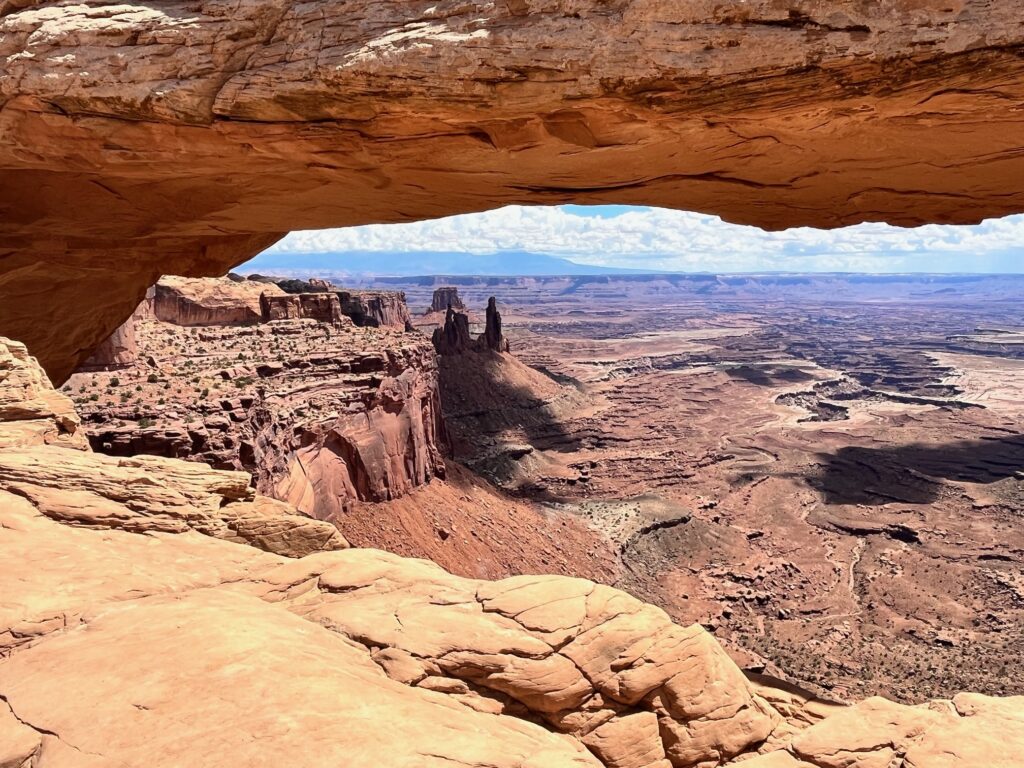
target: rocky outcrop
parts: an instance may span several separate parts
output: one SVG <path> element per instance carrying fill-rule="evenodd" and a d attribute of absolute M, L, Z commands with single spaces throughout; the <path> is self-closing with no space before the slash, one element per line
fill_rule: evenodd
<path fill-rule="evenodd" d="M 228 326 L 256 324 L 263 320 L 261 297 L 284 297 L 284 292 L 277 288 L 259 283 L 237 282 L 228 279 L 212 278 L 191 279 L 177 276 L 165 276 L 154 286 L 153 313 L 157 320 L 183 326 Z"/>
<path fill-rule="evenodd" d="M 140 533 L 196 531 L 217 538 L 248 543 L 281 554 L 296 556 L 348 546 L 332 525 L 301 515 L 284 503 L 256 495 L 245 473 L 215 471 L 201 464 L 154 457 L 114 458 L 93 454 L 85 444 L 70 400 L 54 391 L 45 374 L 20 344 L 0 337 L 0 371 L 7 373 L 0 378 L 0 490 L 29 500 L 39 513 L 62 522 L 96 528 L 116 528 Z"/>
<path fill-rule="evenodd" d="M 459 295 L 457 287 L 451 286 L 443 286 L 435 289 L 433 293 L 431 305 L 427 312 L 446 312 L 449 308 L 454 309 L 464 309 L 465 307 Z"/>
<path fill-rule="evenodd" d="M 501 315 L 497 308 L 495 296 L 491 296 L 488 300 L 486 311 L 486 318 L 485 333 L 478 341 L 482 341 L 491 352 L 509 352 L 509 342 L 503 337 Z"/>
<path fill-rule="evenodd" d="M 230 766 L 271 760 L 295 766 L 366 763 L 387 767 L 460 765 L 483 768 L 712 768 L 745 757 L 756 768 L 844 768 L 904 764 L 930 768 L 1011 767 L 1024 749 L 1024 699 L 963 695 L 915 708 L 874 699 L 837 711 L 765 682 L 750 683 L 705 629 L 675 625 L 664 612 L 607 586 L 567 577 L 522 576 L 491 582 L 454 577 L 432 563 L 369 550 L 347 549 L 333 529 L 252 494 L 243 477 L 184 462 L 151 458 L 119 460 L 54 445 L 0 447 L 0 742 L 3 764 L 49 768 L 75 765 Z M 58 399 L 23 346 L 2 340 L 8 374 L 0 383 L 3 422 L 47 410 L 38 403 Z"/>
<path fill-rule="evenodd" d="M 259 491 L 287 501 L 320 518 L 338 518 L 352 502 L 381 502 L 395 499 L 445 473 L 446 439 L 441 422 L 436 357 L 425 338 L 384 326 L 371 331 L 357 327 L 341 311 L 335 292 L 262 297 L 265 323 L 232 327 L 210 326 L 187 328 L 160 322 L 138 323 L 140 352 L 135 365 L 111 375 L 87 371 L 74 375 L 65 389 L 78 399 L 93 449 L 114 456 L 145 454 L 207 462 L 218 468 L 249 472 Z M 215 293 L 225 296 L 238 284 L 225 279 Z"/>
<path fill-rule="evenodd" d="M 22 343 L 0 338 L 0 446 L 0 450 L 46 445 L 60 445 L 88 451 L 88 443 L 71 399 L 54 390 L 45 374 Z"/>
<path fill-rule="evenodd" d="M 60 381 L 124 320 L 159 274 L 222 274 L 292 230 L 409 220 L 516 203 L 636 203 L 715 213 L 731 221 L 775 228 L 802 225 L 833 227 L 864 221 L 967 223 L 1024 210 L 1019 115 L 1011 106 L 1024 99 L 1024 66 L 1016 51 L 1024 42 L 1017 0 L 857 3 L 834 0 L 752 0 L 741 5 L 628 0 L 543 3 L 512 0 L 483 8 L 448 1 L 429 4 L 244 0 L 227 10 L 215 1 L 130 5 L 102 2 L 73 5 L 6 3 L 2 9 L 0 171 L 0 278 L 5 299 L 0 310 L 0 331 L 28 341 Z M 40 294 L 52 308 L 49 324 L 34 323 Z"/>
<path fill-rule="evenodd" d="M 403 292 L 387 291 L 338 291 L 337 295 L 341 303 L 342 312 L 351 318 L 357 326 L 382 327 L 390 327 L 404 330 L 411 327 L 411 318 Z"/>
<path fill-rule="evenodd" d="M 440 355 L 445 356 L 459 355 L 474 348 L 474 343 L 470 335 L 468 315 L 456 311 L 451 308 L 447 308 L 443 327 L 435 328 L 432 335 L 432 342 L 435 349 Z"/>
<path fill-rule="evenodd" d="M 96 348 L 92 355 L 83 365 L 82 369 L 109 369 L 127 366 L 133 363 L 137 355 L 137 348 L 135 338 L 135 313 L 121 325 L 105 340 Z"/>
<path fill-rule="evenodd" d="M 336 326 L 349 322 L 343 313 L 337 295 L 330 293 L 306 293 L 275 296 L 265 292 L 260 295 L 259 300 L 262 322 L 269 322 L 279 320 L 308 319 Z"/>
<path fill-rule="evenodd" d="M 334 394 L 321 391 L 322 407 L 336 409 L 326 418 L 295 425 L 286 413 L 297 407 L 317 407 L 316 401 L 309 403 L 309 385 L 282 390 L 263 400 L 252 417 L 260 426 L 255 438 L 255 471 L 258 487 L 324 520 L 340 517 L 349 504 L 356 501 L 384 502 L 399 497 L 445 473 L 441 452 L 445 444 L 435 364 L 430 349 L 421 341 L 411 345 L 332 364 L 335 372 L 348 367 L 354 380 L 365 382 L 362 387 L 338 387 Z"/>
<path fill-rule="evenodd" d="M 432 336 L 432 341 L 437 352 L 443 356 L 460 355 L 467 351 L 504 353 L 509 351 L 509 342 L 503 335 L 501 315 L 497 308 L 496 298 L 492 296 L 488 300 L 486 311 L 485 330 L 475 341 L 471 338 L 468 314 L 457 312 L 450 305 L 446 311 L 444 325 L 435 329 Z"/>

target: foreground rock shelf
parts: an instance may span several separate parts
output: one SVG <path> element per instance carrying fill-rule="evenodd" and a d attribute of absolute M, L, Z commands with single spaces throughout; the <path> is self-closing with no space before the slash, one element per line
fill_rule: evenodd
<path fill-rule="evenodd" d="M 705 629 L 675 625 L 662 610 L 592 581 L 555 576 L 520 576 L 491 583 L 452 576 L 433 563 L 347 546 L 339 536 L 324 535 L 327 524 L 305 519 L 280 501 L 262 505 L 234 474 L 172 459 L 118 459 L 94 455 L 73 439 L 79 428 L 68 401 L 56 392 L 22 345 L 4 340 L 0 344 L 0 595 L 0 759 L 3 765 L 55 768 L 67 766 L 324 765 L 527 767 L 710 768 L 746 755 L 757 768 L 913 765 L 917 768 L 1015 765 L 1024 749 L 1024 699 L 964 695 L 914 708 L 875 699 L 840 709 L 793 691 L 749 682 Z M 258 535 L 246 536 L 235 515 L 239 504 L 259 510 Z"/>

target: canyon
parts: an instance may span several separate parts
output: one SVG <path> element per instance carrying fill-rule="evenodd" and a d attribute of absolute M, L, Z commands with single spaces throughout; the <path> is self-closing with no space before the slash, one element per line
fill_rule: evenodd
<path fill-rule="evenodd" d="M 409 311 L 399 293 L 352 291 L 391 306 L 397 327 L 356 324 L 339 310 L 338 293 L 321 283 L 318 293 L 293 294 L 263 280 L 193 279 L 161 278 L 154 293 L 189 296 L 188 313 L 152 313 L 145 300 L 117 335 L 130 332 L 136 345 L 131 359 L 99 367 L 89 364 L 69 379 L 62 390 L 73 399 L 93 449 L 112 456 L 152 455 L 203 462 L 215 468 L 249 473 L 254 489 L 320 520 L 332 521 L 351 542 L 434 560 L 463 575 L 491 578 L 518 572 L 577 574 L 610 581 L 614 576 L 612 547 L 572 515 L 550 515 L 510 498 L 446 458 L 450 451 L 441 412 L 438 361 L 428 336 L 403 329 Z M 197 315 L 209 319 L 210 326 L 191 325 Z M 262 316 L 246 314 L 262 305 L 268 310 Z M 283 311 L 269 311 L 271 301 Z M 168 305 L 182 306 L 180 297 Z"/>
<path fill-rule="evenodd" d="M 204 328 L 196 341 L 166 323 L 138 323 L 139 367 L 76 373 L 62 389 L 76 400 L 94 448 L 118 455 L 145 453 L 186 457 L 252 473 L 256 489 L 336 525 L 349 541 L 436 560 L 462 575 L 506 575 L 530 569 L 606 580 L 716 634 L 739 667 L 842 700 L 880 694 L 911 703 L 968 689 L 995 694 L 1024 694 L 1019 687 L 1021 539 L 1021 445 L 1014 429 L 1024 398 L 1013 378 L 1024 359 L 1016 334 L 1018 278 L 656 277 L 459 279 L 468 310 L 434 312 L 438 293 L 447 301 L 454 293 L 431 280 L 375 281 L 404 291 L 418 330 L 409 332 L 295 319 L 233 329 Z M 408 434 L 405 465 L 374 458 L 399 455 L 387 422 L 374 414 L 390 396 L 393 408 L 434 427 Z M 415 377 L 418 397 L 385 376 Z M 474 549 L 452 549 L 468 529 Z M 514 297 L 499 310 L 492 290 Z M 152 371 L 187 370 L 182 377 L 153 376 Z M 896 300 L 904 307 L 898 317 L 882 310 Z M 390 368 L 364 362 L 387 357 Z"/>
<path fill-rule="evenodd" d="M 83 444 L 70 399 L 56 392 L 22 344 L 0 342 L 0 583 L 7 598 L 0 616 L 0 757 L 16 766 L 258 764 L 270 759 L 312 765 L 328 760 L 410 765 L 661 768 L 716 765 L 745 756 L 753 768 L 840 768 L 847 765 L 1012 766 L 1020 753 L 1024 700 L 967 694 L 911 708 L 876 698 L 843 708 L 787 686 L 748 680 L 703 628 L 675 625 L 664 612 L 613 588 L 564 576 L 522 576 L 487 582 L 452 576 L 433 563 L 350 547 L 333 529 L 280 502 L 262 502 L 236 474 L 170 458 L 122 460 L 94 454 Z M 74 580 L 53 564 L 73 561 Z M 69 679 L 75 680 L 77 696 L 66 696 Z M 119 724 L 110 734 L 95 723 Z"/>
<path fill-rule="evenodd" d="M 675 619 L 710 627 L 745 670 L 764 671 L 841 698 L 881 694 L 909 702 L 969 689 L 1021 695 L 1020 685 L 1022 528 L 1022 356 L 1019 276 L 651 276 L 442 279 L 457 284 L 468 305 L 480 307 L 494 292 L 503 297 L 504 331 L 516 359 L 468 370 L 441 359 L 442 407 L 456 458 L 518 497 L 582 517 L 614 540 L 624 571 L 615 583 L 667 610 Z M 386 280 L 376 283 L 402 288 L 414 306 L 428 303 L 435 280 Z"/>

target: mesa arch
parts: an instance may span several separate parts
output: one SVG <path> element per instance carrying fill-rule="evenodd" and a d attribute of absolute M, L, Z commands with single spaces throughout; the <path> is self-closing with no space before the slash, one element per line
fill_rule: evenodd
<path fill-rule="evenodd" d="M 864 221 L 968 223 L 1024 210 L 1024 32 L 1017 0 L 674 0 L 343 1 L 221 0 L 54 3 L 0 0 L 0 334 L 24 340 L 58 382 L 130 313 L 146 288 L 161 273 L 222 274 L 291 230 L 418 219 L 515 203 L 635 203 L 716 213 L 731 221 L 775 228 L 797 225 L 832 227 Z"/>

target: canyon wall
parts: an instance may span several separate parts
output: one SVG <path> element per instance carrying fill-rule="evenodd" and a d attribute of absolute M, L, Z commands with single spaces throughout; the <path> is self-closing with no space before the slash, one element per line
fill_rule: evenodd
<path fill-rule="evenodd" d="M 0 330 L 29 342 L 50 372 L 60 381 L 127 317 L 159 274 L 220 275 L 292 230 L 418 219 L 515 203 L 619 203 L 656 205 L 718 214 L 731 221 L 776 228 L 800 225 L 835 227 L 863 221 L 967 223 L 1024 210 L 1021 104 L 1024 100 L 1024 35 L 1016 0 L 917 1 L 765 0 L 714 5 L 698 0 L 512 0 L 482 7 L 447 0 L 427 3 L 249 0 L 233 4 L 175 1 L 62 5 L 15 2 L 0 6 L 0 284 Z"/>
<path fill-rule="evenodd" d="M 405 330 L 411 323 L 411 318 L 403 292 L 383 291 L 338 291 L 337 295 L 341 303 L 343 312 L 354 320 L 356 325 L 375 327 L 386 326 Z"/>
<path fill-rule="evenodd" d="M 404 496 L 415 488 L 446 474 L 442 454 L 446 446 L 441 414 L 436 363 L 429 345 L 422 341 L 399 348 L 364 353 L 352 361 L 335 363 L 333 371 L 349 372 L 358 380 L 372 382 L 367 386 L 337 386 L 335 400 L 346 411 L 335 418 L 298 425 L 287 416 L 306 404 L 301 392 L 278 392 L 260 402 L 252 415 L 254 431 L 253 467 L 258 488 L 322 519 L 340 518 L 350 503 L 357 501 L 384 502 Z"/>
<path fill-rule="evenodd" d="M 428 312 L 445 312 L 448 308 L 457 309 L 464 309 L 465 307 L 459 295 L 457 287 L 451 286 L 443 286 L 435 289 L 433 293 L 432 300 Z"/>
<path fill-rule="evenodd" d="M 326 293 L 309 293 L 274 296 L 263 291 L 259 298 L 262 322 L 306 318 L 333 325 L 338 325 L 348 321 L 342 311 L 337 295 Z"/>
<path fill-rule="evenodd" d="M 284 296 L 284 292 L 273 285 L 246 282 L 240 283 L 212 278 L 191 279 L 177 276 L 164 276 L 154 285 L 153 314 L 157 320 L 183 326 L 223 326 L 246 325 L 260 322 L 263 317 L 261 296 Z"/>
<path fill-rule="evenodd" d="M 96 348 L 88 360 L 81 367 L 85 369 L 98 368 L 114 368 L 130 365 L 134 362 L 137 355 L 137 348 L 135 338 L 135 313 L 123 323 L 106 339 Z"/>
<path fill-rule="evenodd" d="M 145 454 L 202 461 L 219 468 L 248 472 L 260 492 L 288 501 L 302 511 L 324 519 L 339 517 L 352 502 L 385 502 L 399 497 L 445 473 L 446 438 L 441 419 L 436 356 L 427 338 L 385 326 L 371 330 L 357 327 L 343 314 L 335 292 L 271 295 L 264 283 L 218 279 L 190 280 L 165 277 L 157 287 L 157 296 L 170 293 L 175 299 L 169 306 L 187 308 L 170 316 L 175 320 L 208 319 L 211 325 L 197 326 L 134 318 L 139 348 L 128 365 L 107 373 L 85 368 L 70 379 L 65 390 L 77 398 L 93 448 L 116 457 Z M 255 290 L 262 317 L 254 324 L 251 318 Z M 156 316 L 166 316 L 158 300 Z"/>

